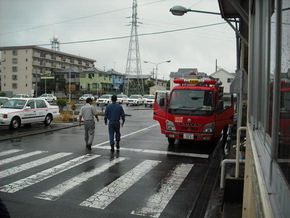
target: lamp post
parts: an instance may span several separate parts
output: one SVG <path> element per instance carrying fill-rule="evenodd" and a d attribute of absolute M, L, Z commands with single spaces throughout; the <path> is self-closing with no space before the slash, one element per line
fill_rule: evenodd
<path fill-rule="evenodd" d="M 220 13 L 214 12 L 205 11 L 195 10 L 188 9 L 182 6 L 178 6 L 180 5 L 176 6 L 175 6 L 170 9 L 170 12 L 174 15 L 178 16 L 182 16 L 186 13 L 189 12 L 193 12 L 202 13 L 216 15 L 221 15 Z"/>
<path fill-rule="evenodd" d="M 148 63 L 153 64 L 155 65 L 156 77 L 156 84 L 155 84 L 157 87 L 157 80 L 158 66 L 159 65 L 163 63 L 169 63 L 172 61 L 170 60 L 166 61 L 164 61 L 156 64 L 156 63 L 151 62 L 147 61 L 144 61 L 144 63 Z"/>

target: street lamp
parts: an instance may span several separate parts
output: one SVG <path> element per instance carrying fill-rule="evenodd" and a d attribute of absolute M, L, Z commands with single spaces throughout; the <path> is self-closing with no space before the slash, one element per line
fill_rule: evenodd
<path fill-rule="evenodd" d="M 174 15 L 179 16 L 183 16 L 185 13 L 190 12 L 204 13 L 206 14 L 221 15 L 220 13 L 214 12 L 204 11 L 194 10 L 188 9 L 182 6 L 178 6 L 180 5 L 176 6 L 175 6 L 170 9 L 170 12 Z"/>
<path fill-rule="evenodd" d="M 169 63 L 172 61 L 170 60 L 166 61 L 164 61 L 156 64 L 156 63 L 151 62 L 147 61 L 144 61 L 144 63 L 148 63 L 153 64 L 155 65 L 156 77 L 156 84 L 155 84 L 157 87 L 157 77 L 158 69 L 158 65 L 164 63 Z"/>

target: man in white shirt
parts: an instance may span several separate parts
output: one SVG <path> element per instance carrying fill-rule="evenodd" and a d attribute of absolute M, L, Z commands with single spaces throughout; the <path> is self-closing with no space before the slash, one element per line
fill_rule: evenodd
<path fill-rule="evenodd" d="M 87 98 L 86 101 L 86 105 L 85 105 L 80 109 L 79 118 L 79 126 L 81 126 L 82 117 L 84 121 L 85 137 L 84 137 L 86 144 L 86 146 L 88 150 L 91 150 L 91 146 L 94 138 L 95 128 L 95 123 L 94 118 L 96 118 L 98 122 L 99 120 L 97 113 L 96 106 L 95 108 L 92 104 L 92 100 L 91 98 Z"/>

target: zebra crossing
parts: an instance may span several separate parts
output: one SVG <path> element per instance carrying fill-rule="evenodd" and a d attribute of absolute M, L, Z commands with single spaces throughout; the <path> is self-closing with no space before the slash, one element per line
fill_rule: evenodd
<path fill-rule="evenodd" d="M 20 149 L 13 149 L 5 151 L 0 151 L 0 193 L 14 194 L 58 175 L 86 164 L 92 161 L 96 161 L 103 156 L 94 154 L 75 154 L 67 152 L 62 152 L 50 154 L 50 151 L 27 151 Z M 79 207 L 87 207 L 95 209 L 104 210 L 123 194 L 160 164 L 160 160 L 149 160 L 141 160 L 129 170 L 112 181 L 104 187 L 102 187 L 86 199 L 79 203 Z M 154 217 L 158 218 L 188 175 L 195 164 L 189 164 L 181 163 L 175 165 L 160 182 L 161 188 L 155 193 L 149 195 L 140 203 L 138 207 L 131 211 L 131 215 Z M 106 162 L 84 171 L 72 176 L 72 177 L 34 195 L 32 198 L 47 201 L 57 201 L 71 191 L 79 188 L 89 181 L 99 176 L 103 173 L 113 168 L 126 162 L 130 161 L 130 157 L 115 157 Z M 18 175 L 26 171 L 26 175 L 14 181 L 12 175 Z M 28 170 L 34 169 L 32 175 L 27 175 Z M 9 181 L 4 179 L 9 177 Z M 39 171 L 36 170 L 40 167 Z M 43 168 L 47 165 L 47 168 Z"/>

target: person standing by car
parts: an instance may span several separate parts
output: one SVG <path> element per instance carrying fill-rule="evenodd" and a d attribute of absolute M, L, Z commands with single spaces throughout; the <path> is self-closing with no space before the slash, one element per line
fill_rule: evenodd
<path fill-rule="evenodd" d="M 120 125 L 121 125 L 123 127 L 125 120 L 125 114 L 122 106 L 116 103 L 117 99 L 117 96 L 115 95 L 111 96 L 112 104 L 110 104 L 106 107 L 104 121 L 106 126 L 109 119 L 109 123 L 108 127 L 110 143 L 111 148 L 111 152 L 114 152 L 114 147 L 115 143 L 114 138 L 115 136 L 116 142 L 116 147 L 118 151 L 120 148 L 120 140 L 121 136 L 120 131 Z M 120 119 L 122 119 L 122 123 L 120 124 L 120 123 Z"/>
<path fill-rule="evenodd" d="M 85 137 L 86 146 L 88 150 L 91 150 L 91 146 L 94 138 L 95 128 L 95 124 L 94 117 L 99 121 L 96 108 L 93 106 L 92 105 L 92 100 L 91 98 L 87 98 L 86 101 L 86 105 L 85 105 L 80 109 L 79 118 L 79 126 L 81 126 L 82 117 L 84 121 Z"/>

